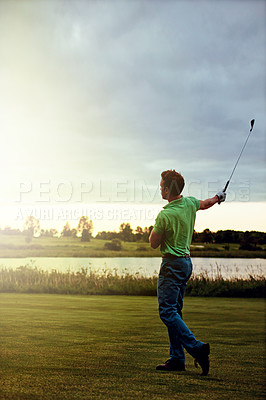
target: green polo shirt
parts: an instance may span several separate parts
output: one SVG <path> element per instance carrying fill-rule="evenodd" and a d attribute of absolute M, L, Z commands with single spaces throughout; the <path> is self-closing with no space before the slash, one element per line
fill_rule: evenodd
<path fill-rule="evenodd" d="M 162 254 L 169 253 L 178 256 L 183 256 L 190 253 L 190 246 L 192 239 L 196 215 L 197 210 L 200 208 L 200 202 L 195 197 L 189 196 L 191 197 L 182 197 L 179 199 L 172 201 L 163 207 L 163 210 L 160 211 L 156 219 L 154 227 L 154 232 L 163 236 L 163 240 L 161 244 L 160 250 Z"/>

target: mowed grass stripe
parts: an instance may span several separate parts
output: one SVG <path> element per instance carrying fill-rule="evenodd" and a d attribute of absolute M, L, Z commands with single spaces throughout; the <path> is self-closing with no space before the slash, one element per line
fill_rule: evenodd
<path fill-rule="evenodd" d="M 155 370 L 155 366 L 168 358 L 168 344 L 167 331 L 158 316 L 156 297 L 100 296 L 74 296 L 30 294 L 0 294 L 0 371 L 0 399 L 174 399 L 250 399 L 263 398 L 264 362 L 264 300 L 258 299 L 186 298 L 184 308 L 184 318 L 198 339 L 211 342 L 211 368 L 209 377 L 200 377 L 200 371 L 194 367 L 193 359 L 187 354 L 186 372 L 163 373 Z"/>

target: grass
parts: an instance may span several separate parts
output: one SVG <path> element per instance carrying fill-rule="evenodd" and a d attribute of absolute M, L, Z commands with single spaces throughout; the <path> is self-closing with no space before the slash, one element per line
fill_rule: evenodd
<path fill-rule="evenodd" d="M 75 272 L 60 272 L 53 270 L 49 272 L 27 266 L 22 266 L 14 270 L 4 268 L 0 269 L 0 292 L 70 294 L 93 295 L 134 295 L 155 296 L 157 291 L 157 280 L 158 274 L 151 277 L 147 277 L 138 273 L 132 274 L 126 272 L 118 275 L 117 270 L 94 271 L 83 268 L 79 271 Z M 251 276 L 247 279 L 235 279 L 225 280 L 219 275 L 213 279 L 208 277 L 207 272 L 198 276 L 192 276 L 187 285 L 186 291 L 188 295 L 195 296 L 230 297 L 265 297 L 265 287 L 266 279 L 262 276 Z"/>
<path fill-rule="evenodd" d="M 24 235 L 6 235 L 0 234 L 0 258 L 9 258 L 42 257 L 160 257 L 160 252 L 159 248 L 155 250 L 150 247 L 149 243 L 137 242 L 122 242 L 122 251 L 115 251 L 104 248 L 107 241 L 93 238 L 90 242 L 81 242 L 80 238 L 74 238 L 62 237 L 58 238 L 42 237 L 33 238 L 31 242 L 27 243 Z M 252 258 L 266 258 L 266 245 L 263 251 L 238 251 L 239 245 L 234 244 L 230 244 L 229 250 L 225 250 L 223 244 L 198 244 L 191 246 L 191 255 L 194 257 L 201 257 Z"/>
<path fill-rule="evenodd" d="M 0 398 L 5 400 L 22 399 L 42 400 L 106 399 L 131 399 L 164 400 L 171 399 L 246 400 L 263 399 L 264 361 L 264 301 L 259 299 L 229 299 L 185 298 L 184 318 L 198 339 L 211 342 L 211 369 L 208 377 L 201 377 L 199 370 L 195 369 L 192 358 L 187 356 L 186 367 L 187 371 L 167 373 L 156 371 L 155 366 L 168 358 L 168 346 L 167 331 L 157 315 L 157 302 L 154 297 L 80 296 L 7 294 L 0 294 L 1 335 L 0 348 L 1 361 L 0 388 Z"/>

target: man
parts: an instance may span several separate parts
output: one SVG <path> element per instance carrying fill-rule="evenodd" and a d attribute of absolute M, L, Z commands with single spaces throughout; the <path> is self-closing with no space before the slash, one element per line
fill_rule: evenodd
<path fill-rule="evenodd" d="M 153 229 L 150 235 L 149 240 L 152 248 L 156 248 L 161 244 L 162 261 L 158 281 L 157 296 L 158 294 L 159 314 L 161 319 L 167 327 L 170 343 L 170 359 L 163 364 L 156 367 L 157 370 L 172 371 L 185 371 L 185 360 L 184 347 L 189 354 L 195 358 L 195 362 L 201 366 L 202 370 L 202 375 L 207 375 L 209 371 L 209 361 L 210 345 L 197 340 L 182 319 L 183 298 L 185 293 L 186 285 L 192 273 L 192 265 L 189 253 L 193 233 L 196 214 L 197 210 L 205 210 L 211 207 L 215 204 L 225 201 L 226 195 L 224 192 L 220 192 L 212 198 L 201 201 L 193 197 L 183 197 L 181 194 L 185 183 L 182 175 L 173 170 L 162 171 L 160 185 L 162 198 L 169 201 L 163 210 L 159 212 Z"/>

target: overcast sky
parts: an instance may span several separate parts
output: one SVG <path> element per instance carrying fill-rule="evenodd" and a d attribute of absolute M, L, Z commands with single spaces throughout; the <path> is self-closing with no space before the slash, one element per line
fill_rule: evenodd
<path fill-rule="evenodd" d="M 254 129 L 228 191 L 228 204 L 245 199 L 247 210 L 250 202 L 265 202 L 265 129 L 266 125 L 265 80 L 265 50 L 266 46 L 265 1 L 161 1 L 116 0 L 112 1 L 0 1 L 0 126 L 1 136 L 0 163 L 2 184 L 0 197 L 3 207 L 20 199 L 23 205 L 45 202 L 56 205 L 60 196 L 70 204 L 82 201 L 86 203 L 117 202 L 161 204 L 158 188 L 161 170 L 175 169 L 183 174 L 187 183 L 185 194 L 203 198 L 212 192 L 222 189 L 230 174 L 249 131 L 249 121 L 256 118 Z M 68 199 L 69 187 L 73 193 Z"/>

